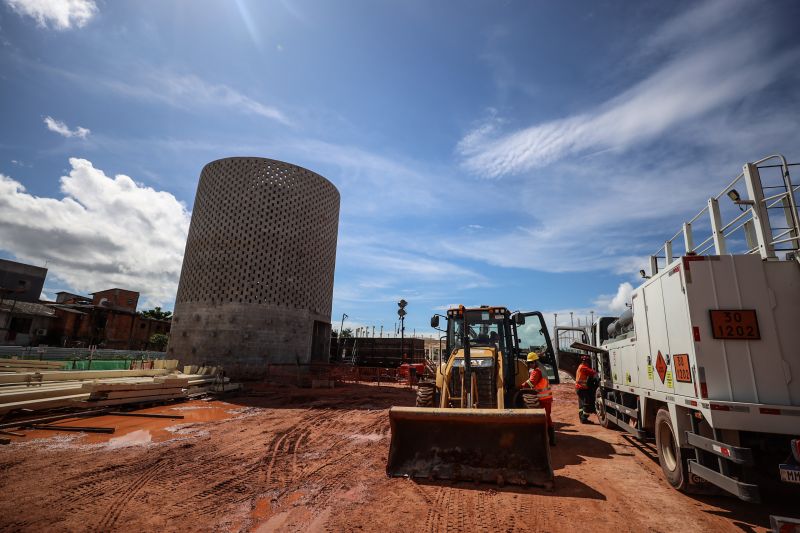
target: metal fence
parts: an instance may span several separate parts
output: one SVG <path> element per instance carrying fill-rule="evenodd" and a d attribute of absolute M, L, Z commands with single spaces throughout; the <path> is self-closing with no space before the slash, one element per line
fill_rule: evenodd
<path fill-rule="evenodd" d="M 90 358 L 94 360 L 113 360 L 117 359 L 142 360 L 166 359 L 166 352 L 133 350 L 124 350 L 77 348 L 41 347 L 0 346 L 0 357 L 14 357 L 22 359 L 41 360 L 81 360 Z"/>

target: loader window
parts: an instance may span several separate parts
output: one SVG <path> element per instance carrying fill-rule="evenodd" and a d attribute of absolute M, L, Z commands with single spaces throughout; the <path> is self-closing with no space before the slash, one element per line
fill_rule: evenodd
<path fill-rule="evenodd" d="M 551 383 L 560 383 L 556 365 L 555 357 L 547 328 L 542 315 L 538 312 L 525 313 L 525 323 L 516 327 L 519 346 L 518 358 L 525 358 L 529 352 L 537 352 L 540 357 L 540 362 L 545 368 L 547 372 L 547 376 Z"/>
<path fill-rule="evenodd" d="M 504 336 L 503 323 L 502 319 L 496 319 L 490 318 L 489 313 L 475 312 L 473 313 L 467 313 L 468 331 L 468 335 L 470 346 L 484 346 L 488 347 L 497 345 L 503 343 Z M 452 349 L 463 347 L 462 340 L 462 334 L 463 322 L 460 320 L 452 320 L 448 322 L 448 346 Z"/>

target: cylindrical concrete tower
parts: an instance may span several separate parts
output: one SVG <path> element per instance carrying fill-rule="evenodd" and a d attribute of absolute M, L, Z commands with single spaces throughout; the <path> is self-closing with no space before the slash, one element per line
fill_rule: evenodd
<path fill-rule="evenodd" d="M 337 188 L 322 176 L 298 166 L 265 158 L 235 157 L 213 161 L 202 169 L 195 200 L 176 300 L 168 353 L 183 364 L 220 364 L 234 379 L 263 378 L 267 363 L 327 362 L 331 330 L 330 322 L 340 199 Z"/>

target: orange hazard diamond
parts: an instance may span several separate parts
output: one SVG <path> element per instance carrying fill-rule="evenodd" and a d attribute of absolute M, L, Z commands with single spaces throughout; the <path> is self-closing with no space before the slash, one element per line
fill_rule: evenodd
<path fill-rule="evenodd" d="M 658 352 L 655 366 L 660 380 L 664 383 L 667 370 L 667 365 L 663 356 L 659 350 Z"/>

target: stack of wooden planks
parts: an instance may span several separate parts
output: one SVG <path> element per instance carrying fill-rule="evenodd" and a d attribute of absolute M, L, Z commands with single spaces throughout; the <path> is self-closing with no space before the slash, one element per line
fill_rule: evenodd
<path fill-rule="evenodd" d="M 0 373 L 0 415 L 19 410 L 37 410 L 67 407 L 80 409 L 118 405 L 152 403 L 182 399 L 212 392 L 225 392 L 238 389 L 240 385 L 232 383 L 217 370 L 211 371 L 204 367 L 194 374 L 168 373 L 168 369 L 76 371 L 41 371 L 22 373 Z"/>
<path fill-rule="evenodd" d="M 60 361 L 53 361 L 31 360 L 11 358 L 0 358 L 0 372 L 22 372 L 37 371 L 58 370 L 64 368 L 66 362 Z"/>

